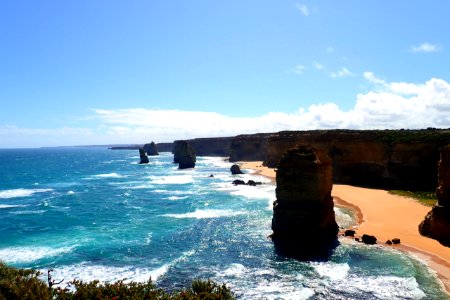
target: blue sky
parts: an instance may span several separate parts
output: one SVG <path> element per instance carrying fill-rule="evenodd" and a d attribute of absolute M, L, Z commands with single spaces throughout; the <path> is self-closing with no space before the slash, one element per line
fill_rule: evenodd
<path fill-rule="evenodd" d="M 89 144 L 162 142 L 182 138 L 233 135 L 242 133 L 329 128 L 364 129 L 450 127 L 450 42 L 448 13 L 450 5 L 449 1 L 356 1 L 213 0 L 133 1 L 7 1 L 0 1 L 0 147 L 29 147 Z"/>

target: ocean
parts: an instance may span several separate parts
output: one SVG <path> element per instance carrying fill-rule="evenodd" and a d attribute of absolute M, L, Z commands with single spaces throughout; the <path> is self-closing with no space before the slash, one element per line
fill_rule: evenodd
<path fill-rule="evenodd" d="M 367 246 L 343 238 L 328 261 L 298 261 L 277 255 L 269 237 L 275 186 L 269 180 L 248 170 L 242 175 L 231 175 L 229 169 L 232 164 L 218 157 L 197 157 L 196 169 L 180 170 L 172 163 L 173 155 L 167 152 L 150 159 L 150 164 L 140 165 L 138 150 L 114 151 L 102 148 L 49 148 L 45 149 L 0 149 L 0 259 L 11 266 L 41 270 L 54 269 L 53 278 L 67 282 L 73 279 L 111 281 L 122 279 L 129 281 L 147 281 L 149 277 L 159 286 L 169 290 L 188 286 L 193 278 L 211 279 L 228 285 L 239 299 L 448 299 L 435 274 L 419 261 L 401 252 L 380 246 Z M 342 226 L 349 226 L 355 222 L 350 210 L 335 208 L 338 222 Z M 257 187 L 231 185 L 234 179 L 262 181 Z"/>

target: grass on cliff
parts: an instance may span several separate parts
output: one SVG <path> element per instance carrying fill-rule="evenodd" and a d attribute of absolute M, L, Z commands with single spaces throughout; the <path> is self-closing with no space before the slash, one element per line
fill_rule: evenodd
<path fill-rule="evenodd" d="M 225 284 L 220 285 L 212 281 L 194 280 L 190 288 L 169 293 L 155 286 L 150 280 L 145 283 L 135 283 L 137 282 L 125 283 L 122 281 L 102 284 L 97 281 L 87 283 L 75 280 L 69 283 L 69 286 L 76 289 L 59 288 L 49 289 L 48 285 L 38 278 L 40 272 L 33 270 L 16 269 L 0 262 L 0 300 L 6 299 L 10 300 L 29 299 L 56 299 L 60 300 L 85 299 L 104 299 L 108 300 L 131 299 L 171 299 L 182 300 L 223 299 L 234 299 L 234 295 Z"/>
<path fill-rule="evenodd" d="M 417 200 L 422 204 L 426 206 L 433 206 L 437 203 L 437 199 L 436 192 L 424 191 L 415 191 L 395 190 L 390 190 L 389 193 L 401 196 L 412 198 Z"/>

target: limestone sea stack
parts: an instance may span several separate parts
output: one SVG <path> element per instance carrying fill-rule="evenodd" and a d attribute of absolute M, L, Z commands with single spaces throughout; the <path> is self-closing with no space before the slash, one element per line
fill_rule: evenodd
<path fill-rule="evenodd" d="M 158 149 L 156 144 L 152 141 L 151 143 L 145 144 L 143 148 L 145 152 L 146 152 L 148 156 L 155 156 L 159 155 Z"/>
<path fill-rule="evenodd" d="M 140 160 L 140 164 L 145 164 L 149 163 L 149 161 L 148 157 L 145 152 L 144 149 L 140 148 L 139 147 Z"/>
<path fill-rule="evenodd" d="M 427 215 L 424 220 L 419 226 L 419 230 L 422 235 L 433 238 L 446 245 L 450 246 L 450 145 L 448 145 L 442 149 L 440 155 L 440 159 L 438 167 L 438 186 L 436 191 L 438 202 Z"/>
<path fill-rule="evenodd" d="M 196 155 L 194 150 L 188 142 L 184 140 L 179 140 L 174 142 L 173 155 L 174 153 L 174 163 L 178 163 L 179 165 L 179 169 L 194 168 L 195 166 L 196 159 Z"/>
<path fill-rule="evenodd" d="M 230 170 L 233 176 L 234 175 L 243 174 L 243 173 L 240 168 L 239 165 L 235 164 L 231 166 Z"/>
<path fill-rule="evenodd" d="M 330 158 L 320 151 L 308 145 L 300 145 L 295 148 L 287 151 L 282 157 L 279 163 L 276 178 L 276 199 L 273 209 L 272 229 L 273 233 L 272 238 L 274 242 L 276 251 L 281 255 L 303 259 L 320 259 L 327 258 L 337 243 L 338 226 L 335 220 L 334 205 L 331 195 L 332 185 L 332 168 Z"/>

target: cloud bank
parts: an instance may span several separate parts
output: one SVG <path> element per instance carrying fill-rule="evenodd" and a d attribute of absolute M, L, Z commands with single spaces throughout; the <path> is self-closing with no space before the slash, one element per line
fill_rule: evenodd
<path fill-rule="evenodd" d="M 233 117 L 214 112 L 167 110 L 158 110 L 142 108 L 108 109 L 93 109 L 91 118 L 97 125 L 91 128 L 29 129 L 12 126 L 0 126 L 0 147 L 31 146 L 23 141 L 40 142 L 39 146 L 48 145 L 108 144 L 119 143 L 143 143 L 152 140 L 160 142 L 199 137 L 207 137 L 230 136 L 247 133 L 270 132 L 285 130 L 339 129 L 418 129 L 430 127 L 443 128 L 450 128 L 450 84 L 442 79 L 432 78 L 424 83 L 388 82 L 375 76 L 372 72 L 364 72 L 364 79 L 372 86 L 370 91 L 356 95 L 354 106 L 348 110 L 343 110 L 335 103 L 314 104 L 305 109 L 301 107 L 293 113 L 271 112 L 258 117 Z"/>

